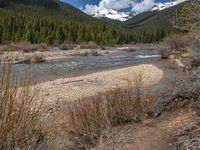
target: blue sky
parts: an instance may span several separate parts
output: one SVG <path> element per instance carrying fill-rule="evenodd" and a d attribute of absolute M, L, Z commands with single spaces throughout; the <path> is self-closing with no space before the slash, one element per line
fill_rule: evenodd
<path fill-rule="evenodd" d="M 97 5 L 99 4 L 100 0 L 61 0 L 72 5 L 78 8 L 79 8 L 83 7 L 88 4 Z M 176 0 L 156 0 L 156 2 L 171 2 Z"/>
<path fill-rule="evenodd" d="M 100 10 L 105 9 L 114 9 L 119 11 L 123 11 L 127 12 L 128 11 L 136 13 L 140 13 L 149 9 L 152 8 L 153 5 L 160 2 L 162 3 L 171 2 L 176 2 L 178 3 L 183 1 L 185 0 L 61 0 L 72 5 L 80 9 L 89 14 L 92 14 Z"/>

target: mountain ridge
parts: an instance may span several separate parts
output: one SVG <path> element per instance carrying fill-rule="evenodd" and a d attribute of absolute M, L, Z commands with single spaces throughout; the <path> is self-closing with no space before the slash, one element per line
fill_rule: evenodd
<path fill-rule="evenodd" d="M 87 13 L 87 14 L 93 16 L 91 17 L 100 18 L 107 18 L 120 21 L 124 22 L 135 17 L 136 16 L 141 14 L 141 13 L 137 14 L 135 14 L 132 12 L 122 12 L 117 10 L 111 9 L 101 8 L 103 9 L 100 9 L 96 12 L 93 14 L 88 13 L 85 9 L 84 11 L 83 9 L 83 12 Z M 144 13 L 144 12 L 157 11 L 161 11 L 165 9 L 167 9 L 176 5 L 180 4 L 181 3 L 176 1 L 174 2 L 156 3 L 154 6 L 147 11 L 141 12 Z"/>

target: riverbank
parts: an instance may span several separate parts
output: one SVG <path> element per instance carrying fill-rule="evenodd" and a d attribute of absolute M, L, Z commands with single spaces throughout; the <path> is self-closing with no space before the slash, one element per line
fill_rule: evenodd
<path fill-rule="evenodd" d="M 70 102 L 77 99 L 85 97 L 89 97 L 97 94 L 101 92 L 102 93 L 112 89 L 118 86 L 127 86 L 128 82 L 134 83 L 135 78 L 140 74 L 142 78 L 143 88 L 147 87 L 151 87 L 151 90 L 155 90 L 159 89 L 160 90 L 169 84 L 167 81 L 171 78 L 175 78 L 178 76 L 176 68 L 165 62 L 159 64 L 161 65 L 151 64 L 142 64 L 134 66 L 127 67 L 120 69 L 116 69 L 107 71 L 103 71 L 82 76 L 78 77 L 65 78 L 52 81 L 48 81 L 43 83 L 37 84 L 36 87 L 40 89 L 41 97 L 46 97 L 47 103 L 62 102 Z M 163 84 L 161 88 L 161 80 Z M 167 75 L 166 71 L 169 73 Z"/>
<path fill-rule="evenodd" d="M 78 46 L 72 49 L 63 50 L 59 47 L 49 47 L 45 46 L 45 49 L 44 47 L 42 51 L 41 48 L 37 50 L 34 49 L 33 51 L 29 50 L 30 51 L 18 50 L 4 50 L 6 46 L 1 46 L 0 44 L 0 64 L 12 64 L 31 63 L 40 63 L 43 61 L 26 61 L 38 57 L 40 57 L 44 61 L 50 62 L 56 60 L 68 59 L 73 57 L 82 56 L 103 56 L 110 55 L 118 53 L 134 52 L 139 53 L 138 51 L 145 50 L 156 50 L 158 49 L 158 45 L 154 44 L 139 44 L 137 45 L 125 45 L 109 47 L 103 46 L 105 47 L 98 47 L 94 49 L 83 49 Z M 38 47 L 42 46 L 38 45 Z"/>

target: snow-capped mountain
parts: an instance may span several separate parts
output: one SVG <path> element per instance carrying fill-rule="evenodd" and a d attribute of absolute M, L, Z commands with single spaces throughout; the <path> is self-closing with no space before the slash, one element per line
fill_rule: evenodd
<path fill-rule="evenodd" d="M 169 8 L 178 4 L 180 4 L 176 1 L 174 2 L 158 3 L 156 4 L 152 7 L 152 11 L 159 11 Z"/>
<path fill-rule="evenodd" d="M 104 17 L 115 20 L 124 21 L 128 20 L 132 18 L 134 17 L 132 16 L 138 15 L 131 12 L 121 12 L 117 10 L 104 8 L 94 7 L 94 9 L 99 8 L 93 13 L 87 12 L 87 10 L 84 10 L 84 12 L 94 17 L 98 18 L 102 18 Z M 155 5 L 150 9 L 148 10 L 151 11 L 161 11 L 165 9 L 169 8 L 178 4 L 184 1 L 188 1 L 186 0 L 177 0 L 173 2 L 159 3 L 155 3 Z"/>
<path fill-rule="evenodd" d="M 129 12 L 121 12 L 111 9 L 103 9 L 97 12 L 93 15 L 91 16 L 98 18 L 106 17 L 110 19 L 122 21 L 125 21 L 133 17 L 133 16 L 134 15 Z"/>

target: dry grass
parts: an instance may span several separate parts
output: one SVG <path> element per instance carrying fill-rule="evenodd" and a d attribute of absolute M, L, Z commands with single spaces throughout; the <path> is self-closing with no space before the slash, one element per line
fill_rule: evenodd
<path fill-rule="evenodd" d="M 85 42 L 81 43 L 80 46 L 81 49 L 97 49 L 98 47 L 98 46 L 95 42 L 91 41 L 87 43 Z"/>
<path fill-rule="evenodd" d="M 40 51 L 47 51 L 48 49 L 48 48 L 47 44 L 42 44 L 44 43 L 38 44 L 31 44 L 30 42 L 22 41 L 24 42 L 20 42 L 15 44 L 13 43 L 5 45 L 1 47 L 1 51 L 22 51 L 27 53 L 31 52 Z"/>
<path fill-rule="evenodd" d="M 139 122 L 142 118 L 152 110 L 152 99 L 149 97 L 142 96 L 141 90 L 142 84 L 142 77 L 140 76 L 135 80 L 134 85 L 129 82 L 127 87 L 118 87 L 105 93 L 101 93 L 96 96 L 89 98 L 80 100 L 74 103 L 69 106 L 69 121 L 68 132 L 72 141 L 74 142 L 76 146 L 85 148 L 89 145 L 94 145 L 97 141 L 101 134 L 104 130 L 114 126 L 123 125 L 129 123 Z"/>
<path fill-rule="evenodd" d="M 72 50 L 74 48 L 73 44 L 67 43 L 63 43 L 65 44 L 60 45 L 60 49 L 63 50 Z"/>
<path fill-rule="evenodd" d="M 41 129 L 41 125 L 39 122 L 39 117 L 41 113 L 42 103 L 38 103 L 37 100 L 38 91 L 32 91 L 27 81 L 21 88 L 17 88 L 16 80 L 11 72 L 10 67 L 6 66 L 2 71 L 1 77 L 0 88 L 0 149 L 6 150 L 21 149 L 35 149 L 41 145 L 44 141 L 44 134 Z"/>
<path fill-rule="evenodd" d="M 41 44 L 35 44 L 35 46 L 37 49 L 37 51 L 44 52 L 44 51 L 48 51 L 48 45 L 44 43 L 39 43 Z"/>

